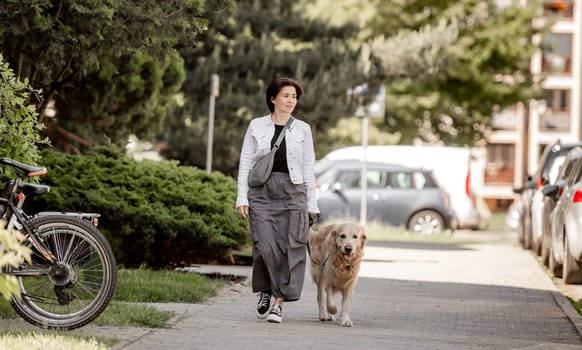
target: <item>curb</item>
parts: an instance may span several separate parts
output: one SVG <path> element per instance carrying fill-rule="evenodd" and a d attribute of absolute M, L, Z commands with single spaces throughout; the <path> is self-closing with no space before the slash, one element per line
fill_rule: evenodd
<path fill-rule="evenodd" d="M 582 316 L 578 312 L 572 305 L 569 299 L 567 298 L 558 291 L 552 291 L 552 294 L 556 302 L 562 309 L 568 318 L 576 329 L 582 339 Z"/>

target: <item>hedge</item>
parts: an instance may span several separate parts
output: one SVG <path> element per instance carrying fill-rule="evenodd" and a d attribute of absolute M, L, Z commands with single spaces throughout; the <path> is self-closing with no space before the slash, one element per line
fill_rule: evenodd
<path fill-rule="evenodd" d="M 77 156 L 43 150 L 41 164 L 48 168 L 48 174 L 42 177 L 41 183 L 52 186 L 50 193 L 27 200 L 26 209 L 31 212 L 52 210 L 94 212 L 100 213 L 99 227 L 112 245 L 118 264 L 129 267 L 142 266 L 159 268 L 197 263 L 219 262 L 230 258 L 231 250 L 240 248 L 248 243 L 248 223 L 237 215 L 235 207 L 236 185 L 234 179 L 216 172 L 210 174 L 197 168 L 182 166 L 172 161 L 136 161 L 111 148 L 99 148 L 84 156 Z"/>

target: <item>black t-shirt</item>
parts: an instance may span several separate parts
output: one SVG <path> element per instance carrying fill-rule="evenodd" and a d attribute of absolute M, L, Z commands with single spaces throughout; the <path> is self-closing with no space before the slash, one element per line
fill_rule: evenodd
<path fill-rule="evenodd" d="M 276 151 L 273 165 L 272 172 L 278 172 L 289 173 L 286 156 L 286 147 L 285 138 L 283 138 L 278 150 Z M 282 131 L 286 125 L 275 125 L 275 132 L 273 137 L 271 141 L 271 148 L 273 147 L 279 135 Z"/>

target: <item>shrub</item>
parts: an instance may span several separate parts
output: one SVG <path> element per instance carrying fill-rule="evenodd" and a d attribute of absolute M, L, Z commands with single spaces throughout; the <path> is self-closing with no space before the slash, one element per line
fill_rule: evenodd
<path fill-rule="evenodd" d="M 0 55 L 0 135 L 4 135 L 0 139 L 0 156 L 7 157 L 26 163 L 33 163 L 39 160 L 39 156 L 38 146 L 50 143 L 47 138 L 42 139 L 40 135 L 41 131 L 45 126 L 39 122 L 39 117 L 34 105 L 29 103 L 30 94 L 33 93 L 35 97 L 39 97 L 41 92 L 32 90 L 27 79 L 22 81 L 17 78 L 14 73 L 4 61 L 2 55 Z M 1 179 L 12 174 L 12 168 L 0 168 Z M 6 172 L 8 175 L 1 175 Z"/>
<path fill-rule="evenodd" d="M 51 186 L 51 192 L 28 201 L 27 208 L 31 212 L 46 210 L 80 211 L 101 213 L 100 228 L 111 243 L 118 262 L 122 265 L 161 267 L 191 263 L 207 262 L 211 259 L 228 259 L 231 249 L 238 249 L 247 243 L 247 222 L 238 216 L 235 209 L 236 185 L 233 179 L 216 172 L 211 174 L 192 167 L 180 166 L 175 162 L 136 161 L 111 148 L 99 148 L 84 156 L 76 156 L 48 151 L 42 153 L 42 164 L 48 168 L 48 174 L 42 179 L 43 183 Z"/>
<path fill-rule="evenodd" d="M 30 249 L 20 244 L 20 239 L 24 238 L 17 234 L 17 232 L 10 232 L 4 229 L 0 229 L 0 270 L 10 266 L 16 268 L 25 261 L 30 261 L 31 257 L 31 253 Z M 15 276 L 0 273 L 0 292 L 6 300 L 10 300 L 12 294 L 20 298 L 20 291 L 18 282 Z M 0 227 L 5 227 L 5 222 L 0 221 Z"/>

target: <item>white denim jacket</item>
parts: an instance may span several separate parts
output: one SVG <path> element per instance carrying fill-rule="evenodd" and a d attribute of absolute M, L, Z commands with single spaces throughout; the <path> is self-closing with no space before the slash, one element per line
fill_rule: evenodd
<path fill-rule="evenodd" d="M 308 212 L 319 213 L 316 196 L 314 168 L 315 160 L 314 147 L 310 125 L 300 120 L 295 119 L 286 131 L 285 137 L 287 162 L 291 181 L 295 184 L 305 183 L 308 203 Z M 271 147 L 271 141 L 274 135 L 275 127 L 270 115 L 253 119 L 250 123 L 245 135 L 241 151 L 238 175 L 238 193 L 236 203 L 236 207 L 243 205 L 248 205 L 248 175 L 258 158 L 270 151 Z"/>

